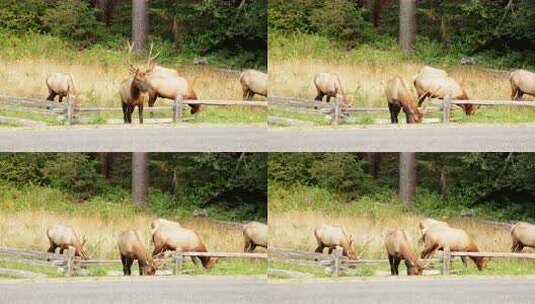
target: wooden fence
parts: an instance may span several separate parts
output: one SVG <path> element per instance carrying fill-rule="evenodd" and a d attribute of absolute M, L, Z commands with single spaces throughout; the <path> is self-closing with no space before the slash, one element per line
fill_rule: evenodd
<path fill-rule="evenodd" d="M 336 98 L 329 102 L 317 101 L 291 97 L 277 96 L 268 97 L 269 107 L 281 111 L 286 112 L 301 113 L 313 115 L 330 116 L 330 122 L 336 125 L 342 123 L 344 118 L 351 116 L 353 113 L 368 112 L 382 112 L 389 113 L 388 107 L 354 107 L 350 108 L 344 107 L 342 101 Z M 535 107 L 535 102 L 531 101 L 495 100 L 454 100 L 447 98 L 443 100 L 432 99 L 431 106 L 425 106 L 426 112 L 430 112 L 437 111 L 442 112 L 441 119 L 441 123 L 449 123 L 451 120 L 452 105 L 472 104 L 482 106 L 500 106 L 523 107 Z"/>
<path fill-rule="evenodd" d="M 57 254 L 28 250 L 24 250 L 12 248 L 0 248 L 0 255 L 10 255 L 22 258 L 16 261 L 23 263 L 56 266 L 63 266 L 65 276 L 75 276 L 80 267 L 95 265 L 122 265 L 121 260 L 111 260 L 97 259 L 83 260 L 75 256 L 75 251 L 73 247 L 70 247 L 66 255 Z M 230 252 L 174 252 L 171 257 L 155 259 L 160 262 L 168 262 L 173 263 L 174 267 L 173 273 L 176 275 L 181 273 L 185 257 L 197 257 L 202 256 L 226 258 L 264 259 L 267 259 L 267 253 L 252 253 Z"/>
<path fill-rule="evenodd" d="M 390 262 L 386 259 L 363 259 L 359 258 L 355 260 L 351 260 L 343 256 L 341 248 L 334 250 L 332 254 L 328 255 L 324 254 L 279 248 L 269 248 L 269 259 L 271 260 L 292 263 L 310 265 L 320 267 L 324 267 L 326 272 L 330 272 L 335 276 L 339 276 L 345 269 L 357 267 L 363 264 L 387 264 Z M 501 258 L 528 259 L 535 259 L 535 253 L 520 253 L 498 252 L 452 252 L 447 248 L 441 253 L 439 253 L 437 258 L 424 261 L 434 263 L 439 262 L 441 266 L 440 270 L 443 275 L 449 275 L 451 272 L 451 263 L 455 257 L 478 257 Z"/>
<path fill-rule="evenodd" d="M 17 105 L 8 105 L 4 104 L 0 105 L 0 109 L 13 110 L 21 112 L 41 114 L 42 115 L 52 115 L 56 116 L 60 115 L 64 117 L 64 120 L 67 125 L 72 125 L 76 122 L 75 118 L 81 113 L 122 112 L 122 107 L 77 107 L 74 98 L 68 98 L 65 102 L 61 103 L 45 100 L 30 98 L 9 96 L 7 95 L 0 95 L 0 101 L 9 102 Z M 162 111 L 170 111 L 172 114 L 172 119 L 173 123 L 179 123 L 183 121 L 182 116 L 182 111 L 184 104 L 200 105 L 207 106 L 230 106 L 253 107 L 267 108 L 267 101 L 220 100 L 178 100 L 171 101 L 164 99 L 166 106 L 152 107 L 145 107 L 144 110 L 149 112 Z"/>

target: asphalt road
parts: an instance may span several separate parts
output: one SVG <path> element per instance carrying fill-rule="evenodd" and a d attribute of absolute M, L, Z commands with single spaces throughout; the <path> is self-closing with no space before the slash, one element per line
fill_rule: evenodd
<path fill-rule="evenodd" d="M 429 125 L 407 126 L 385 126 L 363 127 L 353 126 L 301 128 L 267 128 L 261 125 L 220 126 L 214 125 L 192 126 L 104 126 L 93 127 L 81 126 L 68 128 L 64 127 L 30 128 L 8 128 L 0 129 L 0 151 L 6 152 L 19 151 L 41 151 L 74 152 L 80 151 L 103 152 L 137 151 L 156 152 L 325 152 L 333 151 L 394 152 L 406 151 L 415 152 L 462 152 L 535 151 L 535 124 L 529 124 L 494 126 L 488 125 L 437 126 Z"/>
<path fill-rule="evenodd" d="M 535 303 L 535 279 L 433 279 L 420 279 L 414 280 L 383 280 L 332 282 L 288 283 L 279 283 L 269 284 L 271 303 L 283 304 L 316 303 L 326 304 L 383 303 L 404 303 L 449 304 L 453 303 L 488 304 L 510 304 Z"/>
<path fill-rule="evenodd" d="M 140 279 L 107 280 L 66 281 L 16 282 L 0 282 L 0 304 L 25 304 L 29 303 L 50 304 L 101 304 L 132 304 L 203 303 L 226 304 L 253 303 L 268 303 L 268 296 L 265 292 L 267 284 L 264 278 L 253 279 L 193 278 Z"/>

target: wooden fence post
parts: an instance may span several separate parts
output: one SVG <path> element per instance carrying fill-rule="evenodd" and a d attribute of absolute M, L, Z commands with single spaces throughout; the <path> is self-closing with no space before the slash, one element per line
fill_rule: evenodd
<path fill-rule="evenodd" d="M 338 97 L 336 97 L 334 104 L 334 121 L 335 125 L 338 125 L 340 122 L 341 111 L 340 106 L 340 98 Z"/>
<path fill-rule="evenodd" d="M 337 247 L 334 252 L 334 274 L 337 278 L 340 275 L 341 271 L 341 261 L 343 253 L 341 248 Z"/>
<path fill-rule="evenodd" d="M 174 100 L 173 107 L 173 123 L 181 122 L 182 120 L 182 98 L 178 97 Z"/>
<path fill-rule="evenodd" d="M 442 122 L 445 123 L 449 123 L 450 121 L 450 116 L 451 102 L 451 98 L 448 96 L 446 96 L 443 101 L 443 111 Z"/>
<path fill-rule="evenodd" d="M 66 269 L 65 275 L 68 277 L 74 276 L 75 274 L 75 248 L 73 247 L 69 247 L 68 250 L 67 260 Z"/>
<path fill-rule="evenodd" d="M 444 248 L 443 255 L 442 275 L 449 275 L 450 271 L 451 259 L 451 252 L 449 248 Z"/>
<path fill-rule="evenodd" d="M 180 274 L 182 268 L 183 260 L 183 253 L 181 252 L 176 252 L 175 255 L 175 262 L 174 275 L 176 275 Z"/>

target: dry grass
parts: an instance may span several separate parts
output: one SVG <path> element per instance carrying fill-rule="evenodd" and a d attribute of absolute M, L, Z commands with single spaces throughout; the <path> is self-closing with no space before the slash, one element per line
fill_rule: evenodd
<path fill-rule="evenodd" d="M 0 59 L 0 94 L 46 99 L 48 92 L 45 83 L 46 75 L 52 72 L 72 73 L 75 83 L 82 106 L 95 106 L 120 107 L 118 88 L 121 81 L 128 76 L 128 65 L 104 65 L 98 62 L 91 63 L 65 63 L 37 58 L 27 58 L 16 61 Z M 195 79 L 194 88 L 200 99 L 242 99 L 242 94 L 238 73 L 222 73 L 208 68 L 188 67 L 175 67 L 183 77 L 191 81 Z"/>
<path fill-rule="evenodd" d="M 316 90 L 313 84 L 313 76 L 320 72 L 328 72 L 337 74 L 340 78 L 345 91 L 350 94 L 354 106 L 364 107 L 368 106 L 381 107 L 386 106 L 383 83 L 397 75 L 402 77 L 410 84 L 414 97 L 416 93 L 411 83 L 413 76 L 424 66 L 423 64 L 404 61 L 394 65 L 377 65 L 364 62 L 352 63 L 331 63 L 320 60 L 310 59 L 293 59 L 283 60 L 269 59 L 270 95 L 290 96 L 311 99 L 316 96 Z M 506 100 L 510 99 L 510 86 L 507 74 L 499 74 L 482 71 L 473 67 L 460 66 L 453 68 L 446 68 L 451 77 L 457 80 L 466 90 L 469 97 L 475 99 Z M 534 97 L 526 97 L 527 100 L 534 100 Z M 356 90 L 360 85 L 360 89 L 356 93 Z"/>
<path fill-rule="evenodd" d="M 102 258 L 117 259 L 116 238 L 121 231 L 132 229 L 138 229 L 144 237 L 146 249 L 152 251 L 153 247 L 150 243 L 150 222 L 155 218 L 147 215 L 134 215 L 122 218 L 104 218 L 96 216 L 89 217 L 60 215 L 53 213 L 41 211 L 29 212 L 10 213 L 4 212 L 0 213 L 0 246 L 46 251 L 50 247 L 46 234 L 46 228 L 59 223 L 71 225 L 77 229 L 79 233 L 87 237 L 89 254 L 94 258 Z M 243 252 L 243 238 L 240 228 L 215 223 L 208 220 L 189 219 L 180 221 L 183 226 L 195 230 L 202 236 L 210 251 Z"/>
<path fill-rule="evenodd" d="M 417 245 L 417 241 L 420 237 L 418 226 L 419 221 L 425 217 L 409 214 L 402 214 L 394 218 L 372 218 L 365 215 L 356 217 L 333 214 L 324 214 L 317 212 L 297 212 L 279 213 L 269 212 L 270 246 L 295 249 L 307 251 L 313 251 L 317 245 L 313 233 L 314 228 L 323 223 L 343 225 L 348 233 L 352 234 L 358 254 L 368 258 L 386 258 L 383 245 L 384 237 L 388 231 L 396 229 L 404 229 L 412 236 L 415 247 L 419 253 L 422 249 Z M 467 219 L 447 219 L 450 226 L 463 229 L 471 235 L 482 251 L 510 252 L 511 238 L 508 230 L 494 225 L 490 225 Z M 363 244 L 367 244 L 363 250 Z"/>

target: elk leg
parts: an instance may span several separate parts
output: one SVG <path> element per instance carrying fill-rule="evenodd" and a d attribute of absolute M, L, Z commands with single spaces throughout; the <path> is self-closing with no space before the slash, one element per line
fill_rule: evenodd
<path fill-rule="evenodd" d="M 512 252 L 521 252 L 524 246 L 523 245 L 520 241 L 513 241 Z"/>
<path fill-rule="evenodd" d="M 518 88 L 517 95 L 517 99 L 515 100 L 521 101 L 523 97 L 524 93 L 525 92 L 523 92 L 519 89 Z"/>
<path fill-rule="evenodd" d="M 399 106 L 392 104 L 391 117 L 391 121 L 394 121 L 391 123 L 395 123 L 395 124 L 399 123 L 398 117 L 401 109 Z"/>
<path fill-rule="evenodd" d="M 128 123 L 132 124 L 132 116 L 135 106 L 130 104 L 128 106 Z"/>
<path fill-rule="evenodd" d="M 49 253 L 55 253 L 55 251 L 57 247 L 56 245 L 52 244 L 51 245 L 47 251 Z"/>
<path fill-rule="evenodd" d="M 465 268 L 467 268 L 467 264 L 466 257 L 465 256 L 461 256 L 461 260 Z"/>
<path fill-rule="evenodd" d="M 123 275 L 127 275 L 127 266 L 126 257 L 123 255 L 121 255 L 121 261 L 123 268 Z"/>
<path fill-rule="evenodd" d="M 140 124 L 143 124 L 143 104 L 139 104 L 141 105 L 138 105 L 138 109 L 139 119 Z"/>
<path fill-rule="evenodd" d="M 61 95 L 60 93 L 59 98 L 59 102 L 60 104 L 63 100 L 64 95 Z"/>
<path fill-rule="evenodd" d="M 127 113 L 128 109 L 127 108 L 127 104 L 123 102 L 121 104 L 123 113 L 123 117 L 124 123 L 127 123 Z"/>
<path fill-rule="evenodd" d="M 191 115 L 195 114 L 200 111 L 201 105 L 195 104 L 191 105 L 188 105 L 191 107 L 190 112 Z"/>
<path fill-rule="evenodd" d="M 427 258 L 434 254 L 434 253 L 438 248 L 438 244 L 436 244 L 428 248 L 426 248 L 424 249 L 421 254 L 421 258 Z"/>
<path fill-rule="evenodd" d="M 388 257 L 389 263 L 390 265 L 391 275 L 395 275 L 394 262 L 394 256 L 393 256 L 389 254 Z"/>
<path fill-rule="evenodd" d="M 246 241 L 245 244 L 244 248 L 244 252 L 249 252 L 249 248 L 250 248 L 251 241 Z"/>
<path fill-rule="evenodd" d="M 388 104 L 389 111 L 390 113 L 391 123 L 394 124 L 395 124 L 397 119 L 394 115 L 393 104 L 389 103 Z"/>
<path fill-rule="evenodd" d="M 249 93 L 249 95 L 248 100 L 252 100 L 255 94 L 254 92 L 250 90 Z"/>
<path fill-rule="evenodd" d="M 395 275 L 399 275 L 399 265 L 401 261 L 401 259 L 397 257 L 394 256 L 393 261 L 394 259 L 394 267 Z"/>
<path fill-rule="evenodd" d="M 252 242 L 251 245 L 251 252 L 253 252 L 255 250 L 256 246 L 256 244 Z"/>
<path fill-rule="evenodd" d="M 329 95 L 327 95 L 326 102 L 330 102 L 331 96 Z"/>
<path fill-rule="evenodd" d="M 247 89 L 243 89 L 243 98 L 241 99 L 246 100 L 248 100 L 249 92 L 249 90 Z"/>
<path fill-rule="evenodd" d="M 47 98 L 48 101 L 53 101 L 55 97 L 57 94 L 55 92 L 51 91 L 50 92 L 50 93 L 48 97 Z"/>
<path fill-rule="evenodd" d="M 144 263 L 140 260 L 138 258 L 138 265 L 139 271 L 139 275 L 142 276 L 144 275 Z"/>
<path fill-rule="evenodd" d="M 125 257 L 126 261 L 127 275 L 131 276 L 131 271 L 132 265 L 134 260 L 131 258 Z"/>
<path fill-rule="evenodd" d="M 65 248 L 61 247 L 59 253 L 62 254 L 64 253 L 64 249 Z"/>
<path fill-rule="evenodd" d="M 152 108 L 154 105 L 158 96 L 156 95 L 158 94 L 152 94 L 154 95 L 149 95 L 149 99 L 148 104 L 149 108 Z M 149 115 L 150 118 L 153 118 L 154 116 L 154 112 L 151 111 Z"/>
<path fill-rule="evenodd" d="M 420 96 L 418 96 L 418 107 L 421 107 L 422 103 L 424 102 L 428 95 L 429 94 L 424 94 Z"/>
<path fill-rule="evenodd" d="M 320 244 L 319 244 L 317 248 L 315 250 L 316 253 L 323 253 L 324 246 Z"/>
<path fill-rule="evenodd" d="M 318 94 L 315 98 L 316 101 L 322 101 L 324 96 L 324 94 L 320 91 L 318 91 Z"/>
<path fill-rule="evenodd" d="M 331 253 L 335 250 L 334 249 L 333 247 L 329 247 L 328 252 L 328 254 L 333 254 Z"/>

